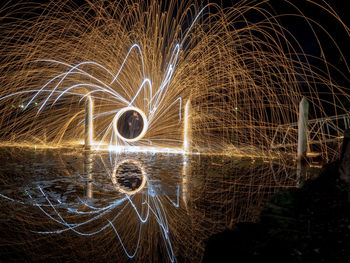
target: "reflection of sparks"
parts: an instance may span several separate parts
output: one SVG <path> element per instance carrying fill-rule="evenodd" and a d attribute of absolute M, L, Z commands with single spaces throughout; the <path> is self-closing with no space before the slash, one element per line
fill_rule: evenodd
<path fill-rule="evenodd" d="M 126 194 L 132 195 L 142 190 L 146 183 L 147 179 L 145 171 L 141 163 L 138 161 L 130 159 L 126 159 L 120 162 L 119 162 L 114 171 L 112 175 L 112 180 L 113 184 L 117 186 L 119 191 L 120 191 Z M 131 191 L 127 191 L 123 189 L 118 182 L 118 176 L 123 176 L 118 174 L 118 169 L 124 164 L 130 164 L 135 165 L 140 172 L 141 174 L 141 185 Z"/>
<path fill-rule="evenodd" d="M 195 258 L 196 263 L 202 255 L 203 245 L 201 241 L 223 228 L 230 222 L 250 221 L 256 219 L 258 208 L 271 197 L 272 193 L 281 188 L 295 187 L 296 177 L 294 163 L 287 170 L 284 164 L 268 160 L 236 159 L 198 155 L 198 159 L 191 155 L 139 154 L 132 154 L 133 158 L 143 163 L 148 180 L 144 188 L 136 194 L 128 195 L 115 190 L 114 185 L 107 179 L 112 179 L 115 168 L 126 158 L 130 158 L 130 154 L 112 155 L 96 153 L 88 151 L 78 155 L 84 157 L 84 168 L 79 165 L 80 171 L 66 167 L 76 158 L 76 151 L 60 151 L 59 157 L 61 161 L 58 167 L 65 176 L 46 178 L 34 176 L 39 180 L 44 179 L 43 183 L 33 181 L 27 189 L 28 198 L 21 193 L 22 185 L 6 199 L 10 202 L 17 202 L 13 199 L 19 198 L 19 204 L 7 205 L 3 208 L 12 214 L 11 207 L 21 208 L 15 217 L 26 224 L 12 225 L 14 231 L 21 236 L 28 234 L 25 242 L 31 242 L 31 237 L 37 239 L 39 235 L 30 236 L 31 231 L 41 231 L 44 236 L 39 239 L 41 245 L 58 241 L 77 240 L 71 245 L 79 247 L 85 236 L 95 244 L 105 241 L 109 243 L 108 255 L 115 255 L 122 258 L 136 257 L 139 262 L 148 257 L 149 246 L 161 247 L 163 257 L 169 257 L 165 251 L 167 245 L 171 257 L 171 247 L 182 258 Z M 84 189 L 87 183 L 91 183 L 95 198 L 91 199 L 87 193 L 84 199 Z M 2 176 L 3 182 L 12 182 L 12 176 Z M 49 151 L 48 158 L 58 151 Z M 192 242 L 199 243 L 195 246 L 186 246 Z M 44 162 L 37 169 L 48 166 Z M 3 195 L 11 193 L 3 188 Z M 218 207 L 223 216 L 217 216 Z M 171 164 L 172 169 L 168 170 L 166 164 Z M 63 219 L 58 216 L 52 206 L 56 209 Z M 22 251 L 30 256 L 32 251 Z M 18 228 L 25 233 L 17 233 Z M 49 216 L 60 222 L 53 221 Z M 39 153 L 39 158 L 44 153 Z"/>
<path fill-rule="evenodd" d="M 125 191 L 120 187 L 118 187 L 119 195 L 115 198 L 107 200 L 107 204 L 100 205 L 96 204 L 94 205 L 88 201 L 80 198 L 74 202 L 65 202 L 53 192 L 45 190 L 40 186 L 35 189 L 26 190 L 25 192 L 30 199 L 30 204 L 37 208 L 52 221 L 63 227 L 62 228 L 36 232 L 42 234 L 61 234 L 65 232 L 70 231 L 82 236 L 93 236 L 101 233 L 109 228 L 112 228 L 122 247 L 126 255 L 130 258 L 134 258 L 139 250 L 142 230 L 144 225 L 153 217 L 158 224 L 164 241 L 165 248 L 171 262 L 176 261 L 175 255 L 172 246 L 166 212 L 159 195 L 165 196 L 174 207 L 178 208 L 180 200 L 180 186 L 178 185 L 176 193 L 177 198 L 175 202 L 165 193 L 161 192 L 147 181 L 145 169 L 139 161 L 127 159 L 120 160 L 118 154 L 113 155 L 109 155 L 109 165 L 102 157 L 99 163 L 96 158 L 92 161 L 93 155 L 88 152 L 86 157 L 89 163 L 95 162 L 100 168 L 104 169 L 106 173 L 111 179 L 114 185 L 118 185 L 115 174 L 119 167 L 124 164 L 131 164 L 136 166 L 140 169 L 142 177 L 142 182 L 138 189 L 131 191 Z M 129 240 L 128 236 L 123 236 L 123 230 L 119 228 L 122 224 L 118 223 L 118 219 L 128 210 L 134 212 L 134 217 L 138 223 L 137 232 L 137 239 L 131 248 L 125 244 L 124 239 Z M 4 198 L 12 202 L 15 202 L 24 205 L 28 202 L 18 201 L 0 193 L 0 197 Z M 96 227 L 96 222 L 102 219 L 105 222 Z M 134 200 L 136 196 L 141 197 L 141 202 L 135 202 Z M 90 165 L 88 170 L 83 172 L 89 174 L 92 167 Z M 71 222 L 72 218 L 75 221 Z"/>

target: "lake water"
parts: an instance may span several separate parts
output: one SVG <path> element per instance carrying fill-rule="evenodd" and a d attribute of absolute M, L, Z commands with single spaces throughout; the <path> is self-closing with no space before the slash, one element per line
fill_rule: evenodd
<path fill-rule="evenodd" d="M 319 169 L 311 168 L 297 172 L 294 162 L 278 160 L 256 159 L 209 155 L 197 155 L 133 153 L 112 153 L 104 152 L 94 153 L 71 149 L 54 149 L 6 148 L 2 147 L 0 153 L 0 261 L 11 262 L 25 261 L 88 262 L 200 262 L 203 256 L 206 242 L 210 236 L 240 222 L 253 222 L 257 220 L 261 209 L 271 196 L 280 189 L 300 186 L 306 179 L 317 175 Z"/>

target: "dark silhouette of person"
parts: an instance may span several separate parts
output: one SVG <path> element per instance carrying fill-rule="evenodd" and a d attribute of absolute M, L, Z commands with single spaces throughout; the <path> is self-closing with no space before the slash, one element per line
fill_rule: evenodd
<path fill-rule="evenodd" d="M 134 190 L 138 188 L 139 186 L 140 188 L 141 183 L 139 182 L 141 182 L 140 178 L 136 177 L 132 179 L 131 182 L 131 189 Z"/>
<path fill-rule="evenodd" d="M 128 118 L 129 134 L 129 138 L 134 138 L 138 136 L 141 125 L 141 119 L 139 115 L 135 110 L 132 115 Z"/>

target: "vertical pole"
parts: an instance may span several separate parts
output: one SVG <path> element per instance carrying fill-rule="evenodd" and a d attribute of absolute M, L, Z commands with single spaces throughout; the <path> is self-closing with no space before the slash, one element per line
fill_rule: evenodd
<path fill-rule="evenodd" d="M 85 145 L 85 149 L 89 150 L 91 147 L 93 139 L 93 102 L 91 97 L 89 96 L 87 96 L 87 98 L 85 102 L 85 139 L 84 141 Z"/>
<path fill-rule="evenodd" d="M 308 120 L 309 104 L 306 98 L 304 97 L 303 97 L 299 105 L 299 110 L 298 131 L 298 141 L 297 156 L 297 160 L 300 161 L 305 159 L 306 157 L 307 152 L 308 134 L 307 136 L 308 130 Z"/>
<path fill-rule="evenodd" d="M 192 101 L 188 100 L 185 106 L 184 119 L 184 130 L 183 147 L 185 152 L 186 152 L 190 151 L 191 147 L 191 123 L 190 119 L 191 111 L 191 102 Z"/>

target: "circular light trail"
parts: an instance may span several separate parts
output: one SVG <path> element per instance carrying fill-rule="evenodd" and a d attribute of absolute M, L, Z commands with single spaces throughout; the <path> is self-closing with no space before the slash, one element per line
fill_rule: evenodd
<path fill-rule="evenodd" d="M 146 173 L 142 165 L 139 161 L 132 159 L 126 159 L 120 162 L 119 162 L 115 169 L 113 173 L 112 180 L 113 184 L 117 187 L 120 192 L 130 195 L 134 194 L 142 190 L 145 185 L 147 180 L 146 175 Z M 133 174 L 136 179 L 138 177 L 137 176 L 141 175 L 141 182 L 139 186 L 136 189 L 132 190 L 126 190 L 124 186 L 123 188 L 120 182 L 119 183 L 118 177 L 125 176 L 120 174 L 120 170 L 125 168 L 125 167 L 123 168 L 123 166 L 130 166 L 130 167 L 126 167 L 128 168 L 135 166 L 140 173 L 141 174 L 135 173 Z"/>
<path fill-rule="evenodd" d="M 148 121 L 146 116 L 144 112 L 138 108 L 136 107 L 126 107 L 122 109 L 115 115 L 113 122 L 113 129 L 116 135 L 117 136 L 121 139 L 126 142 L 134 142 L 139 140 L 144 136 L 147 131 L 148 127 Z M 140 133 L 137 137 L 133 138 L 127 138 L 121 134 L 119 130 L 118 129 L 118 120 L 119 122 L 121 116 L 128 111 L 135 111 L 141 116 L 143 123 L 143 127 Z"/>

